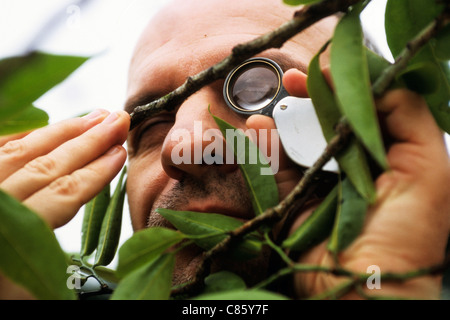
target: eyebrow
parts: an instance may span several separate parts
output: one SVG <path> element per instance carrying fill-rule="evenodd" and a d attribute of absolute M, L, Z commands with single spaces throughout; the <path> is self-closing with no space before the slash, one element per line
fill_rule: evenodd
<path fill-rule="evenodd" d="M 292 68 L 296 68 L 305 73 L 306 75 L 308 67 L 306 63 L 300 62 L 292 58 L 288 55 L 284 53 L 277 51 L 271 51 L 273 52 L 268 52 L 261 55 L 261 56 L 266 57 L 273 60 L 280 66 L 283 71 L 284 72 Z"/>
<path fill-rule="evenodd" d="M 296 68 L 300 70 L 305 73 L 307 73 L 307 65 L 293 59 L 288 55 L 284 53 L 277 51 L 270 51 L 257 56 L 265 57 L 274 60 L 281 68 L 284 72 L 291 68 Z M 138 94 L 130 98 L 126 101 L 124 110 L 130 114 L 133 112 L 136 107 L 145 105 L 150 103 L 162 97 L 164 95 L 160 95 L 149 92 L 145 92 L 142 94 Z"/>

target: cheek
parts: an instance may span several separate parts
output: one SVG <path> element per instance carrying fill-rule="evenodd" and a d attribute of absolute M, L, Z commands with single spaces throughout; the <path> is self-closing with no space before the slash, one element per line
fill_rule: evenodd
<path fill-rule="evenodd" d="M 135 231 L 142 229 L 146 227 L 147 219 L 149 213 L 155 200 L 164 188 L 167 183 L 169 178 L 163 171 L 160 160 L 147 156 L 148 157 L 134 159 L 130 160 L 128 166 L 127 189 L 127 194 L 132 225 Z"/>

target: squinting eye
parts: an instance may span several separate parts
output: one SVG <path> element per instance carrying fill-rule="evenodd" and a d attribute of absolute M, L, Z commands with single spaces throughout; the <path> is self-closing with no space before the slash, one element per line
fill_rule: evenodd
<path fill-rule="evenodd" d="M 162 144 L 167 134 L 173 125 L 174 121 L 165 117 L 160 119 L 152 119 L 142 124 L 136 129 L 137 131 L 134 135 L 133 141 L 133 145 L 136 152 L 146 151 L 148 149 L 154 148 Z"/>

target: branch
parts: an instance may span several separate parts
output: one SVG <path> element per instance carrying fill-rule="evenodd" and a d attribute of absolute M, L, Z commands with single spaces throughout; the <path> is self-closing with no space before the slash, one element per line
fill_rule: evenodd
<path fill-rule="evenodd" d="M 295 188 L 291 191 L 287 197 L 280 202 L 277 206 L 267 209 L 264 213 L 245 223 L 240 227 L 234 230 L 221 242 L 205 253 L 193 281 L 183 287 L 173 291 L 173 294 L 197 293 L 203 286 L 203 280 L 207 275 L 209 271 L 209 267 L 214 258 L 233 247 L 236 244 L 246 235 L 254 231 L 263 226 L 271 226 L 285 217 L 285 213 L 290 211 L 288 209 L 295 204 L 300 199 L 307 200 L 308 192 L 310 186 L 315 180 L 317 175 L 325 164 L 336 154 L 345 147 L 352 133 L 346 122 L 341 122 L 337 127 L 337 134 L 330 142 L 322 154 L 312 167 L 306 170 L 302 178 Z"/>
<path fill-rule="evenodd" d="M 231 248 L 234 244 L 239 242 L 245 235 L 257 229 L 262 226 L 272 225 L 284 218 L 289 209 L 300 199 L 304 197 L 310 187 L 325 164 L 345 147 L 352 133 L 350 126 L 343 118 L 336 128 L 337 134 L 330 142 L 322 154 L 313 166 L 307 170 L 300 181 L 287 197 L 276 206 L 268 209 L 262 214 L 248 221 L 239 228 L 231 232 L 226 239 L 204 254 L 202 262 L 192 282 L 181 288 L 172 292 L 176 294 L 185 293 L 194 293 L 201 289 L 204 277 L 207 275 L 212 260 L 218 255 Z M 372 87 L 372 91 L 374 95 L 381 95 L 386 91 L 396 75 L 404 69 L 408 63 L 421 48 L 429 42 L 448 21 L 448 12 L 445 11 L 413 39 L 409 43 L 396 60 L 396 62 L 387 68 L 380 76 Z M 450 264 L 450 258 L 446 258 L 445 264 L 404 274 L 387 274 L 383 275 L 382 279 L 392 281 L 402 281 L 427 274 L 436 274 L 447 268 Z M 333 268 L 329 269 L 316 266 L 314 270 L 349 276 L 354 278 L 354 274 L 346 270 Z M 285 274 L 289 273 L 289 269 L 299 269 L 298 264 L 293 268 L 281 269 L 278 274 L 268 279 L 273 279 Z M 359 280 L 368 278 L 360 275 Z M 308 271 L 313 270 L 308 266 Z"/>
<path fill-rule="evenodd" d="M 397 75 L 407 67 L 410 61 L 429 41 L 431 39 L 437 35 L 440 30 L 450 22 L 450 8 L 448 4 L 443 12 L 438 16 L 419 33 L 415 38 L 408 42 L 406 46 L 398 56 L 395 61 L 395 63 L 386 68 L 372 86 L 374 96 L 381 96 L 388 88 L 394 80 Z"/>
<path fill-rule="evenodd" d="M 131 123 L 130 130 L 134 129 L 137 125 L 147 118 L 155 115 L 164 110 L 170 111 L 204 86 L 225 77 L 236 65 L 252 57 L 258 53 L 271 48 L 279 48 L 289 39 L 307 28 L 313 24 L 326 17 L 342 11 L 346 11 L 351 6 L 362 0 L 335 0 L 333 1 L 324 1 L 314 5 L 304 7 L 296 13 L 292 19 L 276 29 L 253 40 L 246 43 L 240 44 L 234 47 L 231 54 L 223 60 L 215 65 L 187 79 L 184 84 L 165 96 L 148 104 L 136 107 L 131 114 Z"/>

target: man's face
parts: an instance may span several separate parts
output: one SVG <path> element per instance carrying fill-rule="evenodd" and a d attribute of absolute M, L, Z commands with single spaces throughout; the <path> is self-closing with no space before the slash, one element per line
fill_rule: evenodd
<path fill-rule="evenodd" d="M 165 112 L 145 121 L 130 133 L 128 141 L 129 158 L 127 188 L 131 218 L 134 230 L 155 226 L 169 226 L 163 218 L 154 211 L 158 208 L 220 213 L 244 220 L 251 218 L 253 214 L 251 203 L 243 178 L 237 165 L 233 163 L 207 165 L 174 161 L 173 149 L 192 150 L 189 158 L 193 159 L 196 150 L 205 148 L 211 141 L 204 141 L 203 132 L 217 127 L 208 110 L 209 105 L 212 114 L 245 131 L 248 127 L 247 118 L 232 111 L 225 104 L 222 94 L 223 80 L 207 86 L 196 93 L 170 113 Z M 167 7 L 152 20 L 144 32 L 138 44 L 130 67 L 127 110 L 131 112 L 134 107 L 147 103 L 172 91 L 184 83 L 187 78 L 213 65 L 228 56 L 235 45 L 249 41 L 278 27 L 293 16 L 294 9 L 282 5 L 281 0 L 250 1 L 246 0 L 233 2 L 190 0 L 186 1 L 176 1 Z M 312 27 L 292 40 L 280 50 L 269 50 L 258 55 L 270 58 L 280 64 L 284 70 L 295 67 L 305 72 L 311 58 L 331 35 L 334 25 L 334 19 Z M 294 166 L 280 153 L 280 168 L 276 176 L 281 198 L 297 183 L 299 177 Z M 192 273 L 197 265 L 199 250 L 192 248 L 181 254 L 177 261 L 177 268 L 182 269 L 184 275 Z M 180 129 L 191 134 L 191 140 L 172 140 L 173 133 Z M 198 131 L 200 122 L 202 133 Z"/>

